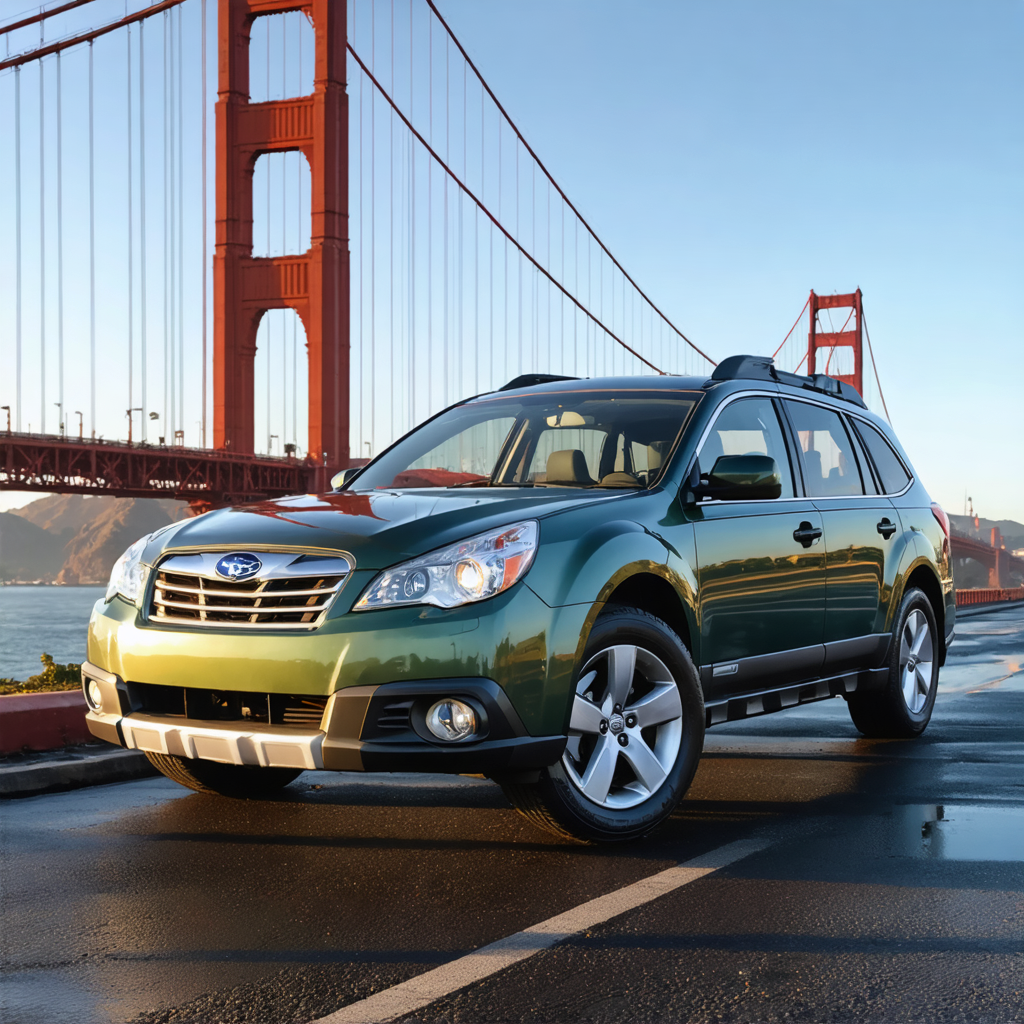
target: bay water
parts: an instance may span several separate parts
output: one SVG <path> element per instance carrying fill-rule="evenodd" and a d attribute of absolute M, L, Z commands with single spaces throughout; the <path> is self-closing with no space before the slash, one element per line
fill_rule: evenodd
<path fill-rule="evenodd" d="M 51 655 L 57 663 L 80 663 L 85 660 L 87 627 L 94 603 L 104 595 L 104 586 L 54 586 L 0 585 L 0 676 L 23 681 L 42 670 L 40 655 L 45 652 Z"/>

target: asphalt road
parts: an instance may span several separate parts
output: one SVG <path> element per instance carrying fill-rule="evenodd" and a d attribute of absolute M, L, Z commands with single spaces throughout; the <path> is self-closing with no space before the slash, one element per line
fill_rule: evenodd
<path fill-rule="evenodd" d="M 690 795 L 670 823 L 643 843 L 612 849 L 565 845 L 516 817 L 490 782 L 467 778 L 306 774 L 273 801 L 240 802 L 190 793 L 165 780 L 141 780 L 2 804 L 2 1021 L 6 1024 L 116 1022 L 309 1022 L 367 998 L 593 899 L 740 840 L 754 840 L 762 849 L 404 1016 L 423 1022 L 1018 1021 L 1024 1018 L 1024 670 L 1024 607 L 960 621 L 931 726 L 917 742 L 860 740 L 840 699 L 709 731 L 706 752 Z"/>

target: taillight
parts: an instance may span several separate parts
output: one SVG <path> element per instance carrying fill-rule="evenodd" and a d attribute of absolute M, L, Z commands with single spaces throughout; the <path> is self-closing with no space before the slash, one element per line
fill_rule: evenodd
<path fill-rule="evenodd" d="M 948 556 L 950 544 L 950 523 L 946 513 L 938 503 L 933 502 L 931 505 L 931 510 L 941 529 L 944 535 L 943 553 Z"/>

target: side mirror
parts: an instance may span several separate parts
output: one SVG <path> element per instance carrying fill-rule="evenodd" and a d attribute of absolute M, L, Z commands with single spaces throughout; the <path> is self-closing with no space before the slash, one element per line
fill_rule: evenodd
<path fill-rule="evenodd" d="M 333 490 L 338 490 L 355 478 L 361 471 L 363 467 L 360 466 L 356 467 L 349 467 L 342 470 L 332 476 L 330 483 Z"/>
<path fill-rule="evenodd" d="M 700 496 L 731 501 L 770 499 L 780 498 L 782 490 L 780 472 L 774 459 L 765 455 L 723 455 L 718 458 L 707 478 L 700 488 Z"/>

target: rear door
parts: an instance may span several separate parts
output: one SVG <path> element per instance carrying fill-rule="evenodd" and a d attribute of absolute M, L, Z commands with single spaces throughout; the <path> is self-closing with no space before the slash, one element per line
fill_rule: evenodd
<path fill-rule="evenodd" d="M 811 402 L 787 398 L 783 403 L 798 442 L 798 456 L 806 493 L 821 514 L 824 528 L 826 561 L 825 648 L 825 675 L 876 665 L 888 646 L 887 616 L 899 554 L 902 550 L 902 531 L 898 514 L 879 489 L 861 446 L 854 438 L 849 421 L 833 409 Z"/>
<path fill-rule="evenodd" d="M 768 454 L 780 468 L 783 485 L 781 498 L 756 501 L 702 501 L 687 510 L 694 520 L 698 568 L 702 679 L 709 701 L 816 677 L 822 664 L 825 606 L 825 549 L 821 539 L 822 517 L 809 499 L 800 498 L 775 400 L 768 396 L 740 397 L 724 406 L 702 441 L 698 456 L 701 473 L 706 476 L 720 455 Z"/>

